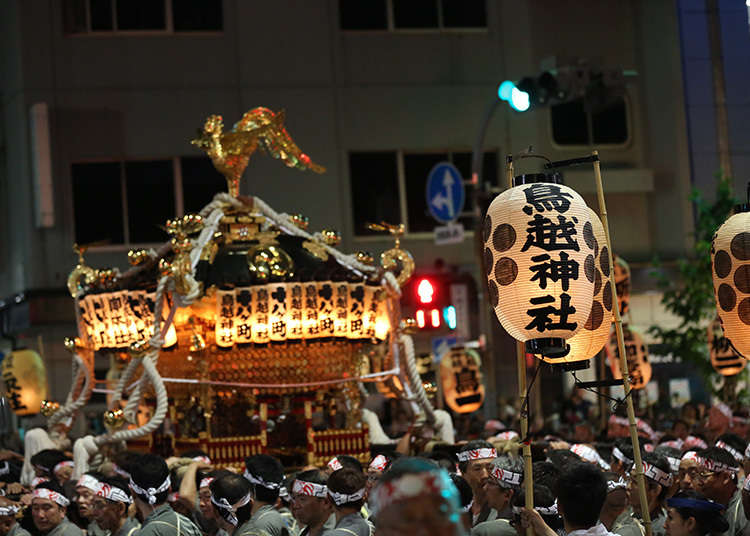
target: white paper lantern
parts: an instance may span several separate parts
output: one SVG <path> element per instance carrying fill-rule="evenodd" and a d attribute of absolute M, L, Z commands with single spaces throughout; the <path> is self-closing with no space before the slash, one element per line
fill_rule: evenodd
<path fill-rule="evenodd" d="M 489 289 L 490 301 L 501 324 L 510 335 L 520 341 L 527 342 L 528 351 L 552 356 L 564 352 L 566 347 L 564 340 L 571 338 L 584 327 L 592 307 L 596 272 L 594 249 L 596 242 L 588 209 L 581 196 L 569 187 L 548 182 L 527 182 L 545 180 L 545 175 L 526 176 L 519 179 L 528 183 L 508 189 L 494 199 L 488 210 L 484 224 L 484 260 Z"/>
<path fill-rule="evenodd" d="M 719 315 L 725 335 L 735 349 L 743 356 L 750 356 L 750 212 L 743 212 L 731 216 L 718 230 L 714 237 L 711 250 L 714 291 Z"/>
<path fill-rule="evenodd" d="M 596 355 L 605 345 L 609 339 L 612 321 L 613 309 L 613 297 L 610 280 L 610 267 L 604 227 L 596 214 L 589 208 L 589 214 L 595 241 L 594 252 L 596 271 L 594 285 L 594 298 L 589 316 L 582 330 L 568 340 L 569 350 L 565 356 L 554 358 L 537 356 L 548 362 L 556 364 L 586 361 Z"/>

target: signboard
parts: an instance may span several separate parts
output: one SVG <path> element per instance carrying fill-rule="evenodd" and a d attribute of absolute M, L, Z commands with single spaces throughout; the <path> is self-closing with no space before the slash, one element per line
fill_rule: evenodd
<path fill-rule="evenodd" d="M 435 234 L 435 245 L 444 245 L 464 242 L 464 228 L 462 224 L 458 223 L 449 223 L 444 226 L 436 226 L 434 230 Z"/>
<path fill-rule="evenodd" d="M 427 206 L 432 216 L 441 223 L 448 223 L 457 219 L 464 205 L 465 196 L 462 176 L 454 165 L 448 162 L 442 162 L 435 165 L 428 175 L 426 190 Z"/>

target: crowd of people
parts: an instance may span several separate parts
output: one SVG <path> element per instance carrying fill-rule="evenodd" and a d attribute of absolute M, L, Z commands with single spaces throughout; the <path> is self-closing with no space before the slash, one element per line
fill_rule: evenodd
<path fill-rule="evenodd" d="M 536 435 L 522 438 L 513 430 L 492 430 L 492 436 L 455 444 L 400 442 L 397 446 L 373 445 L 369 464 L 347 455 L 334 456 L 324 467 L 285 468 L 277 458 L 263 453 L 246 458 L 243 467 L 216 468 L 204 451 L 185 452 L 171 459 L 126 450 L 110 453 L 97 467 L 74 479 L 75 468 L 68 452 L 47 449 L 36 453 L 27 461 L 33 469 L 33 481 L 23 474 L 24 453 L 0 452 L 0 536 L 185 536 L 419 536 L 521 536 L 531 527 L 537 536 L 642 536 L 646 533 L 642 505 L 636 483 L 635 455 L 624 418 L 611 416 L 608 441 L 598 441 L 579 428 L 569 438 Z M 750 466 L 746 418 L 720 402 L 711 408 L 704 427 L 677 419 L 668 430 L 653 430 L 646 421 L 638 420 L 647 507 L 654 536 L 740 536 L 749 529 L 750 480 L 744 477 Z M 532 474 L 527 475 L 521 452 L 522 443 L 531 444 Z M 532 477 L 534 508 L 525 507 L 524 481 Z"/>

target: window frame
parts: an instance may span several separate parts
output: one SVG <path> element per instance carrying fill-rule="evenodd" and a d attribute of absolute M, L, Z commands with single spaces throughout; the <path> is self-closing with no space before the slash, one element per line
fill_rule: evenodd
<path fill-rule="evenodd" d="M 343 29 L 339 21 L 339 31 L 346 33 L 357 34 L 374 34 L 381 35 L 385 33 L 404 34 L 468 34 L 489 34 L 489 22 L 487 6 L 487 2 L 485 0 L 485 13 L 487 21 L 486 25 L 482 27 L 445 27 L 441 0 L 433 0 L 436 4 L 438 24 L 436 28 L 400 28 L 395 26 L 395 19 L 393 5 L 393 0 L 385 0 L 386 18 L 386 27 L 381 29 Z"/>
<path fill-rule="evenodd" d="M 588 150 L 593 147 L 602 148 L 609 150 L 625 150 L 630 149 L 633 144 L 633 128 L 632 105 L 632 100 L 627 90 L 622 95 L 625 105 L 625 123 L 627 131 L 627 139 L 622 143 L 617 144 L 605 143 L 598 143 L 592 139 L 592 144 L 561 144 L 557 143 L 554 137 L 554 129 L 553 127 L 551 107 L 547 110 L 547 131 L 551 144 L 554 149 L 563 151 L 568 150 L 575 151 Z"/>
<path fill-rule="evenodd" d="M 169 239 L 165 232 L 164 242 L 130 242 L 129 215 L 129 209 L 127 199 L 127 179 L 124 165 L 128 162 L 170 161 L 172 165 L 173 191 L 175 206 L 175 218 L 184 216 L 184 204 L 181 163 L 181 156 L 171 157 L 146 157 L 140 156 L 135 158 L 120 159 L 114 158 L 86 159 L 71 161 L 69 165 L 71 172 L 70 180 L 71 196 L 71 209 L 73 233 L 73 239 L 76 240 L 75 217 L 75 200 L 73 194 L 73 184 L 72 165 L 79 164 L 114 163 L 119 165 L 120 190 L 122 211 L 123 243 L 115 244 L 95 245 L 88 247 L 91 252 L 117 252 L 126 251 L 137 248 L 149 248 L 160 245 Z"/>
<path fill-rule="evenodd" d="M 85 8 L 85 21 L 86 27 L 85 31 L 75 32 L 68 31 L 63 23 L 63 36 L 72 38 L 130 36 L 171 36 L 175 35 L 184 36 L 218 36 L 224 34 L 223 23 L 222 24 L 222 30 L 174 31 L 174 19 L 171 0 L 162 0 L 164 4 L 165 22 L 165 29 L 129 30 L 119 30 L 117 27 L 117 17 L 116 2 L 119 0 L 109 0 L 111 4 L 112 20 L 112 30 L 92 30 L 91 11 L 91 0 L 83 0 Z M 213 1 L 223 1 L 221 0 L 210 0 Z M 222 17 L 225 11 L 222 10 Z"/>
<path fill-rule="evenodd" d="M 355 242 L 368 243 L 382 241 L 384 236 L 380 234 L 356 235 L 356 223 L 354 217 L 354 204 L 351 195 L 351 171 L 348 167 L 348 155 L 353 152 L 395 152 L 399 201 L 399 214 L 402 222 L 387 222 L 395 224 L 403 222 L 405 227 L 404 238 L 418 240 L 434 240 L 434 232 L 409 232 L 408 205 L 406 191 L 406 180 L 404 162 L 404 155 L 411 154 L 448 154 L 451 162 L 455 153 L 472 153 L 472 149 L 459 147 L 448 149 L 443 148 L 409 149 L 351 149 L 347 150 L 347 166 L 349 186 L 348 191 L 351 205 L 349 213 L 352 232 L 352 237 Z M 467 189 L 465 205 L 459 217 L 471 216 L 471 211 L 466 211 L 467 205 L 471 198 L 468 189 L 474 187 L 470 177 L 463 180 L 464 188 Z M 497 176 L 501 177 L 500 170 L 499 147 L 489 147 L 482 150 L 482 155 L 489 153 L 496 153 Z M 474 229 L 466 229 L 464 233 L 467 237 L 474 237 Z M 445 225 L 436 221 L 435 226 Z"/>

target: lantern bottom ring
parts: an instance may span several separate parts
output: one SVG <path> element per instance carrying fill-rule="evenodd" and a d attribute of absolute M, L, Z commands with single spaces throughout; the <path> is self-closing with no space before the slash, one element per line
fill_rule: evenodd
<path fill-rule="evenodd" d="M 583 370 L 590 368 L 590 360 L 579 360 L 581 361 L 562 362 L 558 363 L 550 364 L 550 366 L 561 371 L 566 372 L 570 372 L 574 371 Z"/>
<path fill-rule="evenodd" d="M 561 338 L 540 338 L 528 340 L 525 344 L 527 353 L 539 354 L 545 357 L 557 358 L 566 356 L 570 349 L 565 340 Z"/>

